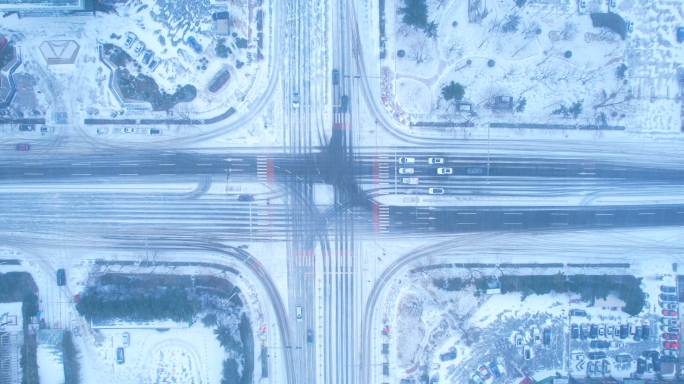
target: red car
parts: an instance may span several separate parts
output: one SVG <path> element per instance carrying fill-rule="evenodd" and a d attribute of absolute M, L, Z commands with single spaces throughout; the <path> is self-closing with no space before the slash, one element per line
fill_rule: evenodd
<path fill-rule="evenodd" d="M 679 339 L 679 335 L 678 334 L 668 333 L 664 333 L 663 335 L 662 333 L 662 338 L 666 340 L 677 340 Z"/>
<path fill-rule="evenodd" d="M 668 310 L 662 310 L 662 314 L 665 316 L 677 316 L 677 312 L 676 311 Z"/>
<path fill-rule="evenodd" d="M 479 371 L 481 375 L 486 379 L 484 380 L 488 380 L 492 377 L 491 376 L 488 371 L 484 365 L 482 365 L 479 367 Z"/>
<path fill-rule="evenodd" d="M 663 344 L 664 348 L 669 349 L 678 349 L 678 343 L 676 342 L 663 342 Z"/>
<path fill-rule="evenodd" d="M 16 144 L 15 147 L 16 150 L 24 151 L 28 151 L 30 149 L 30 145 L 28 144 Z"/>
<path fill-rule="evenodd" d="M 0 50 L 2 50 L 5 46 L 7 44 L 7 40 L 4 36 L 0 36 Z"/>

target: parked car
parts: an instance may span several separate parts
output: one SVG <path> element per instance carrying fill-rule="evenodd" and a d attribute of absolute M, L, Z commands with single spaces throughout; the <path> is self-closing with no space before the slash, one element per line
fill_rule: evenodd
<path fill-rule="evenodd" d="M 612 8 L 615 8 L 616 6 L 616 0 L 610 0 L 610 2 L 609 3 Z"/>
<path fill-rule="evenodd" d="M 643 329 L 642 326 L 637 326 L 639 325 L 635 326 L 635 333 L 633 339 L 636 341 L 640 341 L 642 338 L 642 333 Z"/>
<path fill-rule="evenodd" d="M 587 375 L 590 375 L 588 376 L 594 375 L 595 371 L 595 366 L 594 362 L 588 362 L 587 365 Z"/>
<path fill-rule="evenodd" d="M 149 134 L 152 135 L 161 135 L 162 131 L 159 129 L 151 128 L 153 129 L 149 129 Z"/>
<path fill-rule="evenodd" d="M 595 360 L 602 359 L 606 358 L 606 353 L 601 351 L 597 352 L 590 352 L 587 354 L 589 359 L 591 360 Z"/>
<path fill-rule="evenodd" d="M 42 133 L 50 133 L 54 132 L 54 127 L 41 126 L 40 131 Z"/>
<path fill-rule="evenodd" d="M 429 194 L 432 195 L 439 195 L 444 194 L 444 189 L 442 188 L 429 188 L 428 191 Z"/>
<path fill-rule="evenodd" d="M 106 128 L 97 128 L 96 133 L 99 134 L 104 134 L 108 133 L 108 129 Z"/>
<path fill-rule="evenodd" d="M 606 327 L 606 337 L 613 336 L 614 330 L 614 326 L 612 325 L 610 325 Z"/>
<path fill-rule="evenodd" d="M 621 339 L 625 339 L 628 337 L 629 333 L 629 326 L 626 324 L 622 324 L 620 327 L 620 337 Z"/>
<path fill-rule="evenodd" d="M 631 355 L 630 355 L 626 353 L 622 353 L 618 355 L 617 355 L 615 359 L 617 363 L 623 363 L 630 362 L 632 359 Z"/>
<path fill-rule="evenodd" d="M 575 316 L 586 317 L 586 312 L 585 310 L 575 309 L 571 309 L 570 312 L 570 316 Z"/>
<path fill-rule="evenodd" d="M 620 326 L 618 325 L 614 327 L 613 336 L 614 338 L 618 338 L 622 335 L 621 334 Z"/>
<path fill-rule="evenodd" d="M 534 327 L 533 329 L 532 327 L 531 333 L 532 339 L 535 344 L 540 343 L 541 341 L 540 333 L 538 328 Z"/>
<path fill-rule="evenodd" d="M 30 131 L 34 131 L 35 129 L 35 125 L 31 124 L 20 124 L 18 128 L 19 131 L 27 132 Z"/>
<path fill-rule="evenodd" d="M 543 332 L 543 344 L 547 346 L 550 345 L 551 341 L 551 331 L 549 328 L 545 328 Z"/>
<path fill-rule="evenodd" d="M 339 72 L 337 69 L 333 69 L 332 74 L 333 84 L 335 85 L 339 84 Z"/>
<path fill-rule="evenodd" d="M 187 39 L 187 42 L 196 54 L 200 54 L 201 53 L 203 49 L 202 47 L 196 40 L 193 36 L 189 36 Z"/>
<path fill-rule="evenodd" d="M 65 269 L 58 269 L 56 273 L 56 277 L 57 285 L 60 286 L 64 286 L 66 283 Z"/>
<path fill-rule="evenodd" d="M 449 175 L 453 174 L 453 169 L 451 168 L 438 168 L 437 170 L 437 174 L 440 175 Z"/>
<path fill-rule="evenodd" d="M 668 294 L 661 294 L 659 295 L 659 299 L 660 301 L 671 302 L 677 302 L 678 300 L 677 296 L 676 295 Z"/>
<path fill-rule="evenodd" d="M 523 348 L 523 356 L 525 360 L 530 360 L 532 356 L 532 352 L 531 348 L 527 345 L 526 344 Z"/>
<path fill-rule="evenodd" d="M 471 381 L 476 384 L 484 384 L 484 382 L 480 376 L 476 371 L 475 373 L 473 373 L 471 377 Z"/>
<path fill-rule="evenodd" d="M 632 21 L 626 21 L 627 31 L 631 33 L 632 32 L 633 32 L 634 25 Z"/>
<path fill-rule="evenodd" d="M 667 349 L 678 349 L 678 342 L 670 341 L 665 341 L 667 342 L 663 342 L 663 347 Z"/>
<path fill-rule="evenodd" d="M 399 163 L 402 164 L 411 164 L 415 163 L 415 158 L 409 157 L 400 157 L 398 160 Z"/>
<path fill-rule="evenodd" d="M 678 326 L 678 321 L 677 319 L 665 318 L 661 318 L 661 323 L 665 325 L 672 326 Z"/>
<path fill-rule="evenodd" d="M 679 333 L 680 329 L 679 328 L 674 326 L 662 325 L 660 328 L 662 332 L 671 333 Z"/>
<path fill-rule="evenodd" d="M 137 56 L 138 56 L 143 53 L 144 49 L 145 51 L 146 46 L 142 41 L 138 41 L 135 46 L 133 53 Z"/>
<path fill-rule="evenodd" d="M 514 338 L 515 346 L 518 347 L 522 347 L 523 342 L 523 338 L 521 334 L 520 333 L 516 333 Z"/>
<path fill-rule="evenodd" d="M 480 374 L 485 380 L 489 380 L 491 377 L 491 375 L 485 365 L 480 365 L 478 368 L 478 370 Z"/>
<path fill-rule="evenodd" d="M 571 360 L 578 361 L 584 360 L 586 356 L 585 355 L 584 353 L 571 353 Z"/>
<path fill-rule="evenodd" d="M 638 359 L 637 360 L 637 368 L 636 373 L 638 374 L 642 374 L 646 372 L 647 367 L 646 360 L 640 358 Z"/>
<path fill-rule="evenodd" d="M 650 359 L 650 358 L 659 356 L 659 352 L 656 350 L 649 350 L 642 352 L 642 356 L 643 356 L 646 358 Z"/>
<path fill-rule="evenodd" d="M 642 326 L 642 338 L 645 340 L 650 338 L 650 334 L 651 328 L 650 330 L 650 325 L 645 324 L 643 325 Z"/>
<path fill-rule="evenodd" d="M 585 323 L 582 323 L 580 327 L 580 339 L 584 340 L 588 338 L 589 334 L 589 324 Z"/>
<path fill-rule="evenodd" d="M 598 336 L 600 337 L 604 337 L 605 335 L 605 325 L 601 324 L 599 324 L 598 327 Z"/>
<path fill-rule="evenodd" d="M 676 317 L 677 316 L 677 312 L 676 311 L 668 310 L 662 310 L 662 314 L 663 316 L 667 316 Z"/>
<path fill-rule="evenodd" d="M 239 202 L 240 201 L 245 202 L 251 202 L 255 200 L 254 196 L 249 194 L 243 194 L 238 197 Z"/>
<path fill-rule="evenodd" d="M 610 362 L 606 361 L 608 360 L 603 360 L 603 367 L 602 371 L 603 375 L 608 376 L 610 375 L 611 371 L 611 367 Z"/>
<path fill-rule="evenodd" d="M 501 373 L 496 363 L 495 362 L 491 362 L 488 366 L 494 377 L 495 378 L 499 378 L 501 375 Z"/>
<path fill-rule="evenodd" d="M 428 158 L 428 164 L 444 164 L 444 159 L 442 158 Z"/>
<path fill-rule="evenodd" d="M 313 331 L 311 330 L 307 330 L 307 342 L 308 344 L 312 344 L 313 342 Z"/>
<path fill-rule="evenodd" d="M 154 52 L 152 50 L 148 49 L 147 49 L 144 54 L 142 60 L 142 64 L 147 65 L 153 57 L 154 56 Z"/>
<path fill-rule="evenodd" d="M 590 342 L 590 348 L 605 349 L 609 348 L 610 347 L 610 343 L 608 341 L 598 340 L 594 340 Z"/>
<path fill-rule="evenodd" d="M 399 168 L 399 174 L 414 174 L 414 168 Z"/>
<path fill-rule="evenodd" d="M 481 168 L 468 168 L 467 167 L 466 172 L 468 175 L 479 175 L 484 173 L 484 170 Z M 582 315 L 578 315 L 576 316 L 580 316 Z"/>
<path fill-rule="evenodd" d="M 660 336 L 665 340 L 678 340 L 679 338 L 679 334 L 671 333 L 664 333 Z"/>
<path fill-rule="evenodd" d="M 590 329 L 589 338 L 593 339 L 597 338 L 598 334 L 598 325 L 596 324 L 591 324 Z"/>
<path fill-rule="evenodd" d="M 137 39 L 137 37 L 134 33 L 130 32 L 128 32 L 125 34 L 126 38 L 124 43 L 124 47 L 127 48 L 131 48 L 133 44 Z"/>
<path fill-rule="evenodd" d="M 656 372 L 660 372 L 661 370 L 661 361 L 659 357 L 654 357 L 652 358 L 653 370 Z"/>
<path fill-rule="evenodd" d="M 624 343 L 620 341 L 611 341 L 610 343 L 609 341 L 610 348 L 622 348 L 624 345 Z"/>
<path fill-rule="evenodd" d="M 661 307 L 661 308 L 671 310 L 676 310 L 678 306 L 677 303 L 671 302 L 661 302 L 659 303 Z"/>
<path fill-rule="evenodd" d="M 153 71 L 158 67 L 161 62 L 161 59 L 157 57 L 153 58 L 148 66 L 148 68 L 152 71 Z"/>
<path fill-rule="evenodd" d="M 129 332 L 123 332 L 122 335 L 122 345 L 124 348 L 130 346 L 130 336 Z"/>
<path fill-rule="evenodd" d="M 16 144 L 15 147 L 16 150 L 24 151 L 28 151 L 30 149 L 30 145 L 28 144 Z"/>
<path fill-rule="evenodd" d="M 676 355 L 670 355 L 662 356 L 661 361 L 662 363 L 667 364 L 676 364 L 678 361 L 678 357 L 675 357 L 678 355 L 674 354 Z M 674 350 L 664 350 L 664 352 L 667 351 L 676 353 L 678 351 Z"/>
<path fill-rule="evenodd" d="M 124 355 L 124 349 L 120 347 L 116 349 L 116 362 L 119 364 L 124 364 L 125 360 Z"/>
<path fill-rule="evenodd" d="M 453 360 L 457 357 L 457 353 L 454 351 L 450 352 L 448 352 L 440 355 L 439 357 L 442 362 Z"/>
<path fill-rule="evenodd" d="M 577 339 L 579 338 L 579 326 L 576 324 L 572 324 L 571 327 L 571 338 L 576 340 Z"/>
<path fill-rule="evenodd" d="M 135 132 L 135 128 L 127 127 L 126 126 L 123 130 L 124 133 L 133 133 Z"/>
<path fill-rule="evenodd" d="M 676 287 L 672 286 L 667 286 L 661 285 L 660 288 L 661 292 L 664 293 L 676 293 Z"/>

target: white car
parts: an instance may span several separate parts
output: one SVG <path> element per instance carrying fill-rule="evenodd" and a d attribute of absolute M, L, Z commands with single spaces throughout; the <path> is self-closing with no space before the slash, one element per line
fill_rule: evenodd
<path fill-rule="evenodd" d="M 437 174 L 442 175 L 449 175 L 453 174 L 453 169 L 451 168 L 438 168 L 437 170 Z"/>
<path fill-rule="evenodd" d="M 293 92 L 293 97 L 292 101 L 293 105 L 293 108 L 299 108 L 300 104 L 299 98 L 299 94 L 300 93 L 296 92 L 294 94 Z"/>
<path fill-rule="evenodd" d="M 429 158 L 428 161 L 429 164 L 444 164 L 444 159 L 442 158 Z"/>
<path fill-rule="evenodd" d="M 414 174 L 414 168 L 399 168 L 399 174 Z"/>
<path fill-rule="evenodd" d="M 609 344 L 610 348 L 622 348 L 624 345 L 624 343 L 620 341 L 611 341 Z"/>
<path fill-rule="evenodd" d="M 130 345 L 130 334 L 127 332 L 123 332 L 122 335 L 122 346 L 125 347 L 129 347 Z"/>
<path fill-rule="evenodd" d="M 674 349 L 663 349 L 662 353 L 663 353 L 664 356 L 669 356 L 678 357 L 678 350 Z"/>
<path fill-rule="evenodd" d="M 138 56 L 144 52 L 146 46 L 145 45 L 142 41 L 138 41 L 135 47 L 134 52 L 135 55 Z"/>
<path fill-rule="evenodd" d="M 106 128 L 99 128 L 96 130 L 97 134 L 104 134 L 108 133 L 108 129 Z"/>
<path fill-rule="evenodd" d="M 296 318 L 298 322 L 301 322 L 302 320 L 302 308 L 301 306 L 297 306 L 296 309 Z"/>
<path fill-rule="evenodd" d="M 131 48 L 133 44 L 137 39 L 137 37 L 134 33 L 130 32 L 125 33 L 126 39 L 123 45 L 127 48 Z"/>
<path fill-rule="evenodd" d="M 415 158 L 407 157 L 400 157 L 398 160 L 399 163 L 402 164 L 411 164 L 415 163 Z"/>
<path fill-rule="evenodd" d="M 439 195 L 444 194 L 444 189 L 442 188 L 429 188 L 428 191 L 429 194 L 432 195 Z"/>
<path fill-rule="evenodd" d="M 585 355 L 584 353 L 572 353 L 571 356 L 571 360 L 579 361 L 584 360 L 586 356 Z"/>
<path fill-rule="evenodd" d="M 123 131 L 125 133 L 133 133 L 135 132 L 135 128 L 134 128 L 126 127 L 128 128 L 124 128 Z"/>

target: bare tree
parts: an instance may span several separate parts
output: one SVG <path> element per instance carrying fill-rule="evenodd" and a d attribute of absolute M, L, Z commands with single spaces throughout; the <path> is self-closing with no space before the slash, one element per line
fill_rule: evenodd
<path fill-rule="evenodd" d="M 590 63 L 586 63 L 582 72 L 578 78 L 578 80 L 582 82 L 583 86 L 584 85 L 594 79 L 603 72 L 602 67 L 591 68 Z"/>
<path fill-rule="evenodd" d="M 409 56 L 418 66 L 424 62 L 432 60 L 430 53 L 430 47 L 426 44 L 416 43 L 411 46 L 411 51 Z"/>
<path fill-rule="evenodd" d="M 453 60 L 461 58 L 463 54 L 464 49 L 462 40 L 458 38 L 450 38 L 445 44 L 445 55 L 448 60 Z"/>
<path fill-rule="evenodd" d="M 578 29 L 576 24 L 569 21 L 566 21 L 565 26 L 562 32 L 561 31 L 561 36 L 562 40 L 566 41 L 573 40 L 576 36 L 578 32 Z"/>

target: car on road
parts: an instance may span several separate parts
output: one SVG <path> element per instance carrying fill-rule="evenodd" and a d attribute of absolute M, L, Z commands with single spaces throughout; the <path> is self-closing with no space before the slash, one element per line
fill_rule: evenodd
<path fill-rule="evenodd" d="M 678 327 L 672 326 L 663 325 L 659 327 L 662 332 L 671 333 L 679 333 L 680 331 L 680 329 Z"/>
<path fill-rule="evenodd" d="M 28 151 L 30 149 L 30 145 L 29 144 L 25 144 L 21 143 L 23 144 L 16 144 L 15 147 L 16 150 L 24 151 Z"/>
<path fill-rule="evenodd" d="M 671 302 L 661 302 L 658 304 L 662 307 L 660 308 L 671 310 L 676 310 L 678 306 L 677 303 Z"/>
<path fill-rule="evenodd" d="M 594 340 L 590 342 L 590 348 L 605 349 L 609 348 L 610 347 L 610 343 L 608 341 L 598 340 Z"/>
<path fill-rule="evenodd" d="M 40 128 L 41 133 L 50 133 L 54 132 L 54 128 L 52 127 L 48 127 L 44 126 Z"/>
<path fill-rule="evenodd" d="M 660 289 L 662 293 L 666 293 L 667 294 L 672 293 L 676 293 L 676 287 L 672 286 L 660 286 Z"/>
<path fill-rule="evenodd" d="M 133 133 L 135 132 L 135 128 L 127 127 L 126 126 L 123 130 L 124 133 Z"/>
<path fill-rule="evenodd" d="M 439 357 L 442 362 L 448 361 L 456 359 L 457 355 L 458 354 L 454 351 L 450 352 L 448 352 L 440 355 Z"/>
<path fill-rule="evenodd" d="M 523 341 L 523 339 L 522 334 L 518 333 L 516 333 L 514 339 L 514 343 L 517 348 L 522 347 Z"/>
<path fill-rule="evenodd" d="M 18 128 L 19 131 L 25 132 L 34 131 L 35 129 L 35 125 L 29 124 L 20 124 Z"/>
<path fill-rule="evenodd" d="M 249 194 L 241 194 L 238 198 L 239 201 L 246 202 L 251 202 L 255 200 L 254 196 Z"/>
<path fill-rule="evenodd" d="M 292 104 L 293 108 L 299 108 L 300 105 L 299 94 L 298 92 L 294 92 L 293 95 Z"/>
<path fill-rule="evenodd" d="M 479 175 L 484 173 L 484 170 L 481 168 L 468 168 L 467 167 L 466 172 L 468 175 Z"/>
<path fill-rule="evenodd" d="M 444 159 L 442 158 L 428 158 L 428 164 L 444 164 Z"/>
<path fill-rule="evenodd" d="M 550 345 L 551 341 L 551 331 L 549 328 L 545 328 L 543 332 L 543 344 L 547 346 Z"/>
<path fill-rule="evenodd" d="M 590 329 L 589 338 L 594 339 L 598 337 L 598 328 L 599 328 L 597 324 L 591 324 Z"/>
<path fill-rule="evenodd" d="M 666 349 L 678 349 L 678 342 L 669 341 L 665 341 L 664 343 L 663 341 L 663 347 Z"/>
<path fill-rule="evenodd" d="M 296 318 L 298 322 L 301 322 L 302 320 L 302 308 L 299 304 L 296 308 Z"/>
<path fill-rule="evenodd" d="M 138 56 L 141 54 L 142 54 L 146 47 L 145 43 L 141 42 L 143 41 L 138 41 L 135 46 L 133 53 L 137 56 Z"/>
<path fill-rule="evenodd" d="M 478 370 L 480 374 L 485 380 L 489 380 L 491 377 L 491 375 L 488 370 L 486 366 L 487 365 L 480 365 L 478 368 Z"/>
<path fill-rule="evenodd" d="M 311 330 L 307 330 L 307 342 L 308 344 L 312 344 L 313 342 L 313 331 Z"/>
<path fill-rule="evenodd" d="M 187 42 L 188 44 L 193 50 L 196 54 L 200 54 L 202 52 L 203 48 L 196 40 L 193 36 L 189 36 L 187 39 Z"/>
<path fill-rule="evenodd" d="M 597 360 L 606 358 L 606 353 L 602 351 L 598 351 L 600 352 L 590 352 L 587 354 L 589 359 L 592 360 Z"/>
<path fill-rule="evenodd" d="M 672 326 L 678 326 L 678 321 L 677 319 L 665 318 L 661 318 L 661 323 L 665 325 Z"/>
<path fill-rule="evenodd" d="M 152 50 L 148 49 L 147 49 L 144 54 L 142 60 L 142 64 L 147 65 L 153 57 L 154 56 L 154 52 Z"/>
<path fill-rule="evenodd" d="M 130 336 L 129 332 L 123 332 L 122 335 L 122 345 L 124 348 L 130 346 Z"/>
<path fill-rule="evenodd" d="M 676 302 L 678 301 L 678 297 L 676 295 L 668 294 L 661 294 L 659 295 L 659 299 L 660 301 L 669 302 Z"/>
<path fill-rule="evenodd" d="M 133 44 L 137 39 L 137 37 L 134 33 L 130 32 L 128 32 L 125 34 L 126 38 L 124 43 L 124 47 L 127 48 L 131 48 Z"/>
<path fill-rule="evenodd" d="M 108 133 L 108 129 L 106 128 L 97 128 L 96 133 L 99 134 L 106 134 Z"/>
<path fill-rule="evenodd" d="M 523 348 L 523 356 L 525 360 L 530 360 L 532 356 L 532 352 L 531 348 L 527 345 L 526 344 Z"/>
<path fill-rule="evenodd" d="M 679 334 L 673 333 L 664 333 L 660 336 L 665 340 L 679 340 Z"/>
<path fill-rule="evenodd" d="M 343 113 L 347 113 L 348 109 L 349 102 L 349 98 L 347 95 L 343 95 L 341 98 L 341 112 Z"/>
<path fill-rule="evenodd" d="M 149 134 L 152 135 L 161 135 L 162 131 L 159 129 L 151 128 L 153 129 L 149 129 Z"/>
<path fill-rule="evenodd" d="M 409 157 L 400 157 L 398 160 L 399 163 L 402 164 L 411 164 L 415 163 L 415 158 Z"/>
<path fill-rule="evenodd" d="M 576 324 L 572 324 L 571 327 L 571 338 L 576 340 L 577 339 L 579 338 L 579 326 Z"/>
<path fill-rule="evenodd" d="M 335 85 L 339 84 L 339 72 L 337 69 L 333 69 L 332 74 L 332 78 L 334 86 Z"/>
<path fill-rule="evenodd" d="M 668 310 L 662 310 L 662 315 L 665 316 L 675 317 L 677 316 L 677 312 L 676 311 Z"/>
<path fill-rule="evenodd" d="M 148 68 L 152 71 L 153 71 L 158 67 L 161 62 L 161 59 L 157 57 L 153 58 L 148 66 Z"/>
<path fill-rule="evenodd" d="M 438 168 L 437 170 L 437 174 L 440 175 L 449 175 L 453 174 L 453 169 L 451 168 Z"/>
<path fill-rule="evenodd" d="M 444 194 L 444 191 L 446 191 L 442 188 L 429 188 L 428 191 L 429 194 L 432 195 L 439 195 Z"/>
<path fill-rule="evenodd" d="M 488 365 L 490 372 L 493 374 L 494 378 L 499 378 L 501 375 L 501 373 L 496 363 L 494 362 L 492 362 L 488 364 Z"/>
<path fill-rule="evenodd" d="M 56 277 L 57 285 L 60 286 L 64 286 L 66 283 L 65 269 L 58 269 L 56 273 Z"/>
<path fill-rule="evenodd" d="M 116 349 L 116 362 L 119 364 L 124 364 L 125 360 L 124 355 L 124 349 L 120 347 Z"/>
<path fill-rule="evenodd" d="M 399 174 L 414 174 L 414 168 L 399 168 Z"/>

